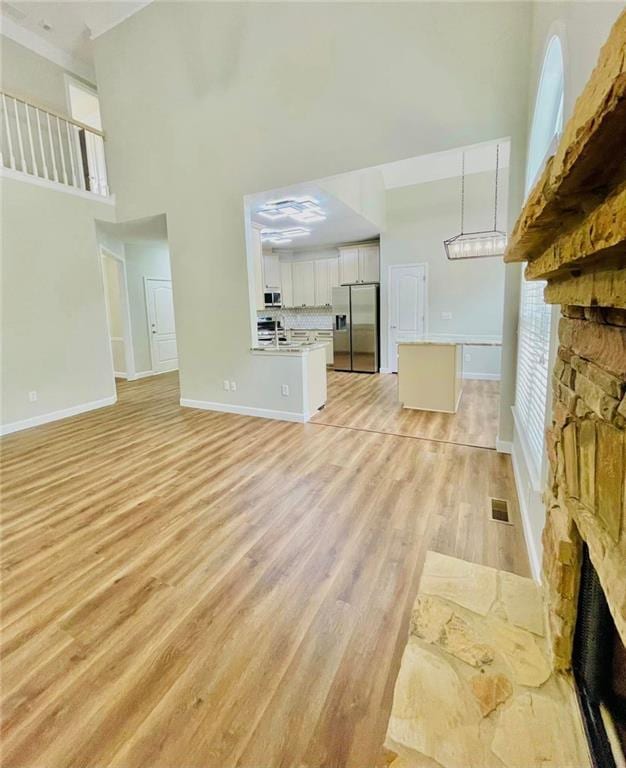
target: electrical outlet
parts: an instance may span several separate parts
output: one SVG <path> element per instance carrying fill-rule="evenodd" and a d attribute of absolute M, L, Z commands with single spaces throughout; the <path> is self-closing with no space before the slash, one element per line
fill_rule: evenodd
<path fill-rule="evenodd" d="M 237 392 L 237 385 L 235 381 L 231 381 L 230 386 L 231 391 L 235 392 L 236 390 Z"/>
<path fill-rule="evenodd" d="M 441 319 L 444 320 L 451 320 L 452 318 L 452 313 L 450 312 L 442 312 L 441 315 Z"/>
<path fill-rule="evenodd" d="M 28 398 L 30 402 L 36 402 L 37 400 L 38 394 L 37 396 L 37 391 L 30 391 L 28 394 Z"/>
<path fill-rule="evenodd" d="M 230 391 L 230 383 L 228 380 L 224 380 L 223 383 L 223 387 L 225 391 Z"/>
<path fill-rule="evenodd" d="M 288 396 L 289 394 L 289 387 L 287 384 L 283 384 L 281 387 L 281 392 L 282 396 Z"/>
<path fill-rule="evenodd" d="M 471 354 L 469 353 L 465 353 L 464 357 L 464 361 L 466 362 L 470 362 L 471 360 Z"/>

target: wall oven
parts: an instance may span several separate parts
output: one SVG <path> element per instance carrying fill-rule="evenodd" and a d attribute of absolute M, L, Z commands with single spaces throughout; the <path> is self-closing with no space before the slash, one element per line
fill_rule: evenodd
<path fill-rule="evenodd" d="M 264 293 L 264 304 L 266 308 L 278 308 L 282 307 L 281 297 L 281 293 L 277 291 L 270 291 Z"/>

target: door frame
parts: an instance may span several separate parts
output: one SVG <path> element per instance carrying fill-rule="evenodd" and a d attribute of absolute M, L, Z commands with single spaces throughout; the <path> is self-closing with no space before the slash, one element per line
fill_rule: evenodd
<path fill-rule="evenodd" d="M 173 282 L 171 278 L 166 278 L 143 275 L 144 291 L 144 297 L 146 313 L 146 321 L 148 333 L 151 364 L 151 374 L 154 375 L 162 372 L 156 371 L 155 364 L 152 337 L 152 331 L 150 323 L 149 295 L 148 290 L 148 284 L 150 281 L 169 282 L 172 288 L 172 299 L 173 305 Z M 174 314 L 175 333 L 177 349 L 177 358 L 179 364 L 181 360 L 178 356 L 178 344 L 175 306 L 173 306 Z M 179 365 L 177 367 L 170 370 L 179 370 Z M 163 371 L 163 373 L 171 371 Z"/>
<path fill-rule="evenodd" d="M 429 282 L 429 266 L 428 262 L 420 262 L 418 263 L 401 263 L 388 265 L 387 270 L 387 321 L 386 325 L 387 331 L 387 363 L 386 372 L 392 373 L 392 367 L 391 362 L 393 358 L 392 335 L 391 322 L 392 298 L 391 294 L 392 284 L 392 270 L 396 268 L 404 268 L 419 267 L 424 269 L 424 302 L 423 311 L 424 317 L 422 339 L 428 335 L 429 319 L 429 304 L 428 300 L 429 294 L 428 290 Z"/>
<path fill-rule="evenodd" d="M 113 373 L 113 378 L 115 382 L 115 373 L 110 333 L 110 327 L 109 306 L 105 288 L 104 269 L 104 257 L 113 258 L 118 264 L 120 269 L 120 297 L 122 309 L 123 333 L 126 367 L 126 374 L 121 376 L 129 380 L 134 379 L 136 375 L 134 353 L 132 342 L 132 330 L 130 314 L 130 307 L 127 278 L 126 263 L 124 257 L 110 250 L 101 244 L 99 250 L 99 257 L 106 316 L 106 328 L 111 357 L 111 366 Z"/>

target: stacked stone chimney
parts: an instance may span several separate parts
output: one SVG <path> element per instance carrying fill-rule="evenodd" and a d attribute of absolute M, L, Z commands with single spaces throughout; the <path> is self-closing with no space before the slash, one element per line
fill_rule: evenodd
<path fill-rule="evenodd" d="M 543 537 L 543 577 L 553 660 L 557 670 L 570 667 L 583 542 L 587 544 L 617 628 L 626 645 L 626 11 L 617 20 L 590 79 L 577 102 L 557 150 L 528 199 L 511 236 L 505 261 L 527 261 L 526 278 L 546 280 L 545 300 L 560 305 L 559 348 L 552 376 L 553 420 L 546 439 L 551 470 L 545 497 L 547 514 Z"/>

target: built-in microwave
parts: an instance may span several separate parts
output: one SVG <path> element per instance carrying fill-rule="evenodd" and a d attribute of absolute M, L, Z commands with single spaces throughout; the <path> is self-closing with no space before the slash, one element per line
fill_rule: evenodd
<path fill-rule="evenodd" d="M 280 292 L 276 291 L 264 292 L 264 303 L 265 307 L 282 307 L 281 296 Z"/>

